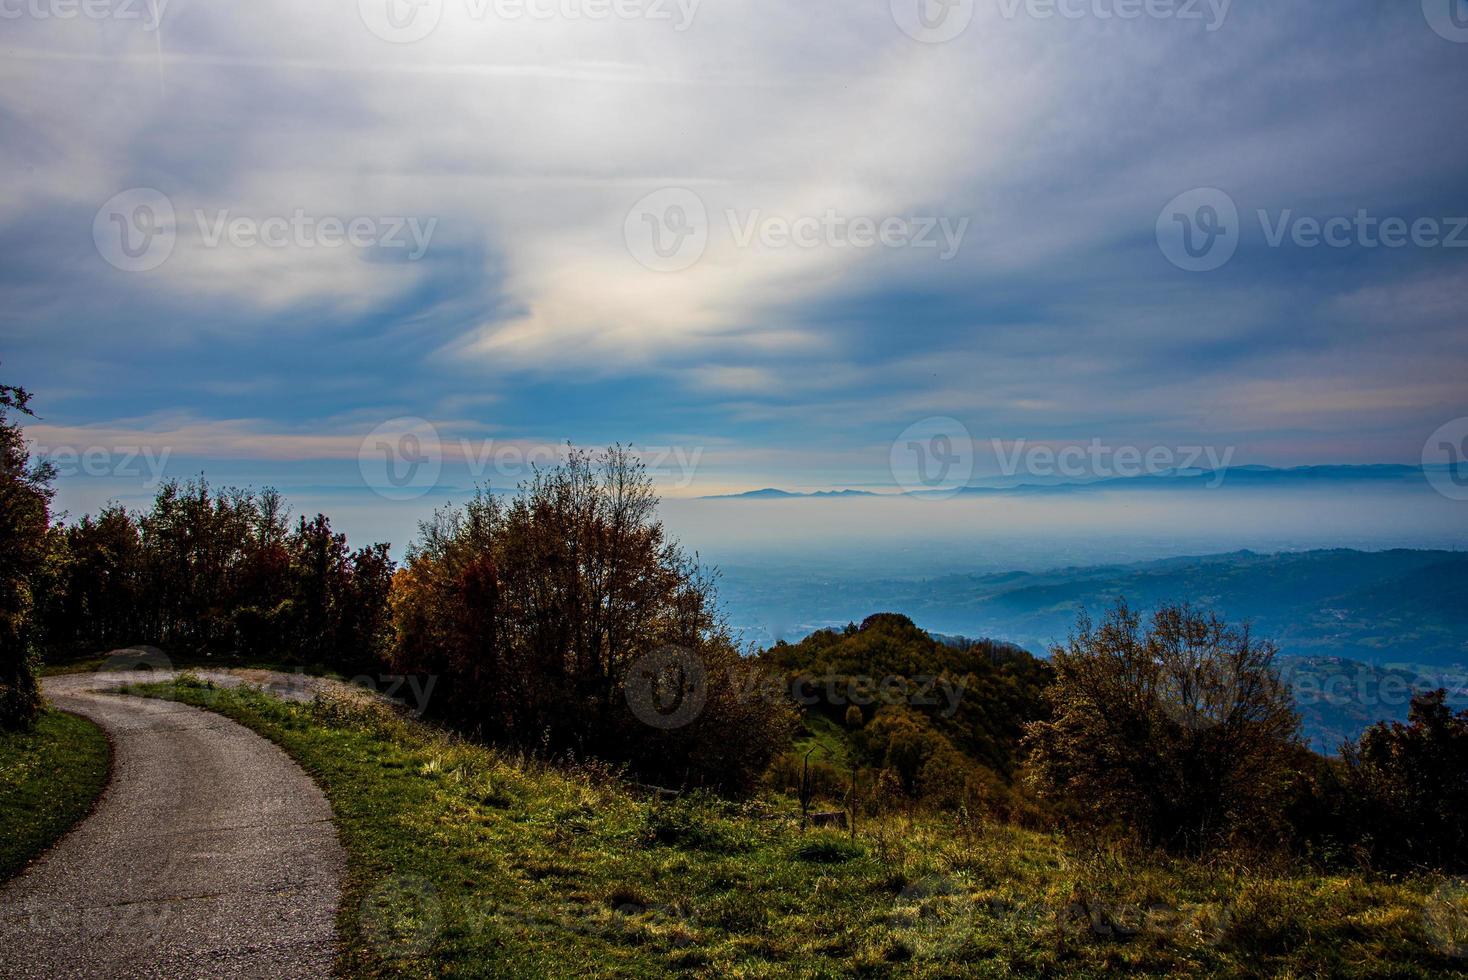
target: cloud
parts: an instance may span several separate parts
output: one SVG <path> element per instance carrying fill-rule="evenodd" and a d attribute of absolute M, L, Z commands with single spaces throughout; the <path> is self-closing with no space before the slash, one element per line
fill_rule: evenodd
<path fill-rule="evenodd" d="M 211 420 L 177 418 L 132 421 L 120 424 L 72 426 L 32 423 L 24 429 L 36 452 L 44 456 L 63 447 L 78 451 L 94 448 L 115 452 L 145 446 L 158 452 L 165 450 L 171 455 L 195 458 L 281 460 L 356 459 L 366 429 L 359 433 L 298 433 L 271 431 L 259 420 L 243 419 Z"/>
<path fill-rule="evenodd" d="M 803 446 L 822 445 L 836 466 L 880 471 L 883 440 L 924 415 L 957 415 L 978 432 L 1030 438 L 1198 431 L 1282 446 L 1300 425 L 1330 434 L 1332 451 L 1351 454 L 1350 431 L 1390 425 L 1371 445 L 1410 448 L 1415 431 L 1450 405 L 1463 369 L 1461 262 L 1439 255 L 1269 249 L 1251 225 L 1233 262 L 1213 274 L 1187 275 L 1167 263 L 1152 238 L 1159 208 L 1178 192 L 1205 185 L 1226 189 L 1249 225 L 1257 209 L 1445 216 L 1467 207 L 1457 173 L 1468 135 L 1442 123 L 1442 96 L 1468 77 L 1460 51 L 1431 32 L 1416 13 L 1351 0 L 1328 19 L 1309 9 L 1232 9 L 1217 31 L 1178 21 L 1005 17 L 1002 5 L 978 3 L 969 29 L 946 45 L 919 44 L 896 27 L 886 4 L 701 3 L 683 31 L 676 20 L 504 17 L 491 5 L 445 0 L 439 26 L 418 43 L 393 44 L 372 33 L 355 4 L 168 4 L 158 33 L 122 21 L 7 21 L 0 155 L 10 177 L 0 194 L 7 360 L 47 385 L 66 413 L 54 435 L 82 438 L 84 421 L 110 418 L 109 440 L 162 432 L 182 446 L 262 458 L 356 454 L 347 425 L 409 414 L 595 442 L 681 430 L 795 467 Z M 179 218 L 172 254 L 150 272 L 122 273 L 97 254 L 91 225 L 103 202 L 133 186 L 162 190 Z M 434 222 L 420 257 L 382 245 L 210 243 L 221 215 L 259 225 L 301 212 L 313 219 Z M 639 200 L 666 187 L 692 192 L 708 217 L 701 254 L 677 272 L 647 268 L 627 239 L 627 217 Z M 836 220 L 968 221 L 957 249 L 862 246 L 828 228 Z M 816 222 L 816 244 L 770 244 L 750 229 Z"/>

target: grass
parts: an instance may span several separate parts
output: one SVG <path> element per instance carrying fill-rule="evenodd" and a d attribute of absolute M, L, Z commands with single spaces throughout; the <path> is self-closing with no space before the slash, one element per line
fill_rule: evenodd
<path fill-rule="evenodd" d="M 593 765 L 557 766 L 463 742 L 359 699 L 320 699 L 313 705 L 290 705 L 253 690 L 222 690 L 187 678 L 139 690 L 220 711 L 278 743 L 320 783 L 331 802 L 351 866 L 338 926 L 347 946 L 339 969 L 353 976 L 638 976 L 670 974 L 735 977 L 1101 975 L 1123 970 L 1158 975 L 1397 976 L 1446 975 L 1466 965 L 1462 892 L 1433 877 L 1394 878 L 1323 874 L 1299 867 L 1174 861 L 1011 827 L 898 816 L 863 818 L 859 838 L 828 832 L 801 832 L 779 816 L 791 810 L 787 799 L 746 806 L 708 798 L 663 802 L 634 798 L 611 774 Z"/>
<path fill-rule="evenodd" d="M 8 880 L 86 816 L 106 784 L 110 767 L 110 746 L 101 730 L 89 720 L 49 709 L 43 713 L 32 732 L 0 734 L 0 881 Z"/>
<path fill-rule="evenodd" d="M 834 722 L 823 715 L 811 713 L 803 717 L 801 730 L 792 744 L 793 753 L 803 758 L 812 749 L 810 757 L 813 761 L 830 765 L 843 773 L 850 765 L 849 738 L 846 732 Z"/>

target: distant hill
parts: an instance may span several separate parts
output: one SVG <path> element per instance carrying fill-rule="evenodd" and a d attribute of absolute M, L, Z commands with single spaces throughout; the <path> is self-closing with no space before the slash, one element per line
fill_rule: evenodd
<path fill-rule="evenodd" d="M 1407 722 L 1412 693 L 1443 688 L 1448 691 L 1450 703 L 1460 709 L 1468 707 L 1468 681 L 1460 671 L 1419 671 L 1397 667 L 1380 667 L 1336 657 L 1285 657 L 1280 658 L 1281 675 L 1294 692 L 1297 709 L 1302 717 L 1304 734 L 1312 749 L 1327 754 L 1336 754 L 1343 742 L 1357 740 L 1365 729 L 1379 721 Z"/>
<path fill-rule="evenodd" d="M 1122 597 L 1143 608 L 1181 599 L 1217 610 L 1232 620 L 1251 620 L 1258 634 L 1276 640 L 1287 654 L 1302 656 L 1334 656 L 1376 664 L 1420 664 L 1444 666 L 1468 662 L 1468 553 L 1406 550 L 1375 552 L 1334 550 L 1264 555 L 1246 552 L 1196 558 L 1179 558 L 1128 566 L 1065 569 L 1039 574 L 949 577 L 925 584 L 931 602 L 967 606 L 986 635 L 1001 636 L 1031 648 L 1047 646 L 1067 635 L 1080 608 L 1095 612 Z M 926 622 L 922 604 L 907 609 Z"/>
<path fill-rule="evenodd" d="M 1388 487 L 1424 487 L 1428 485 L 1427 468 L 1415 465 L 1395 464 L 1370 464 L 1366 465 L 1324 465 L 1283 468 L 1255 465 L 1242 465 L 1216 469 L 1192 468 L 1145 475 L 1068 480 L 1056 478 L 1027 478 L 1023 475 L 1000 479 L 984 480 L 958 490 L 913 491 L 908 495 L 920 497 L 1015 495 L 1052 495 L 1091 491 L 1140 490 L 1251 489 L 1313 487 L 1360 484 Z M 1445 466 L 1434 466 L 1431 470 L 1446 470 Z"/>
<path fill-rule="evenodd" d="M 742 607 L 770 605 L 797 610 L 812 624 L 843 622 L 873 606 L 900 609 L 930 630 L 1002 638 L 1039 654 L 1066 638 L 1081 610 L 1099 613 L 1122 596 L 1141 609 L 1171 601 L 1186 601 L 1213 609 L 1232 620 L 1252 620 L 1257 634 L 1275 639 L 1287 655 L 1338 657 L 1379 665 L 1424 665 L 1442 667 L 1468 663 L 1468 552 L 1417 550 L 1367 552 L 1342 549 L 1263 554 L 1248 551 L 1129 564 L 1061 568 L 1048 571 L 939 576 L 931 579 L 849 580 L 809 579 L 797 574 L 772 576 L 767 593 L 727 592 Z"/>
<path fill-rule="evenodd" d="M 1016 763 L 1016 749 L 1025 723 L 1045 715 L 1042 693 L 1051 679 L 1049 665 L 1013 644 L 955 638 L 941 643 L 901 614 L 881 613 L 841 629 L 817 631 L 796 644 L 778 643 L 758 655 L 763 666 L 786 680 L 806 708 L 808 738 L 829 748 L 825 756 L 855 756 L 862 764 L 883 766 L 899 773 L 911 791 L 933 794 L 935 782 L 942 781 L 949 790 L 963 785 L 965 772 L 981 767 L 989 781 L 1009 782 Z"/>
<path fill-rule="evenodd" d="M 766 488 L 734 494 L 716 495 L 706 496 L 698 499 L 709 500 L 769 499 L 870 497 L 879 495 L 869 491 L 847 489 L 839 490 L 828 490 L 809 492 L 799 492 L 773 488 Z"/>
<path fill-rule="evenodd" d="M 1260 465 L 1238 465 L 1215 469 L 1193 467 L 1143 475 L 1081 478 L 1022 474 L 978 478 L 969 485 L 956 490 L 950 489 L 877 492 L 847 489 L 806 492 L 769 488 L 699 498 L 704 500 L 775 499 L 893 496 L 932 497 L 1015 495 L 1053 495 L 1092 491 L 1135 490 L 1166 490 L 1318 487 L 1361 483 L 1384 487 L 1426 487 L 1429 472 L 1446 472 L 1446 465 L 1425 466 L 1404 464 L 1339 464 L 1280 468 Z"/>

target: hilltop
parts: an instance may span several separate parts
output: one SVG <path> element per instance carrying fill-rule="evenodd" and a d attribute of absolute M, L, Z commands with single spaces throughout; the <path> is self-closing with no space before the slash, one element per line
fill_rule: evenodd
<path fill-rule="evenodd" d="M 1046 715 L 1043 692 L 1050 679 L 1049 665 L 1017 646 L 985 640 L 942 642 L 917 627 L 906 615 L 882 612 L 839 630 L 820 630 L 795 644 L 777 643 L 759 656 L 760 665 L 787 682 L 798 703 L 805 705 L 804 730 L 794 752 L 802 756 L 813 746 L 821 747 L 816 762 L 876 766 L 896 773 L 906 792 L 939 801 L 959 802 L 979 791 L 991 800 L 1008 797 L 1024 725 Z"/>

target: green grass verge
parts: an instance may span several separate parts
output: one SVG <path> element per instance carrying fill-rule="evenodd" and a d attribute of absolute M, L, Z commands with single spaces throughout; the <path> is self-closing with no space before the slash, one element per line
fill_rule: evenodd
<path fill-rule="evenodd" d="M 338 924 L 346 946 L 340 968 L 347 975 L 470 976 L 638 976 L 680 974 L 735 977 L 1089 975 L 1126 971 L 1163 975 L 1396 976 L 1446 975 L 1465 965 L 1463 895 L 1435 878 L 1369 878 L 1217 862 L 1208 865 L 1135 855 L 1005 826 L 964 827 L 951 820 L 891 816 L 865 821 L 856 840 L 830 832 L 801 832 L 768 813 L 788 803 L 741 806 L 709 799 L 665 803 L 636 799 L 597 766 L 555 767 L 470 744 L 352 699 L 293 706 L 251 690 L 221 690 L 187 680 L 140 690 L 221 712 L 274 740 L 314 776 L 331 801 L 351 867 Z"/>
<path fill-rule="evenodd" d="M 107 782 L 110 765 L 110 746 L 104 734 L 94 723 L 77 716 L 47 709 L 32 732 L 0 734 L 0 881 L 8 880 L 88 814 Z"/>

